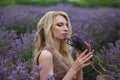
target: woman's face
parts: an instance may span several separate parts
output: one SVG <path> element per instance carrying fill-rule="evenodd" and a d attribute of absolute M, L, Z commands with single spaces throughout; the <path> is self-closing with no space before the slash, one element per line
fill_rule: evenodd
<path fill-rule="evenodd" d="M 66 19 L 61 15 L 57 15 L 55 18 L 52 28 L 52 32 L 55 39 L 59 40 L 63 40 L 64 38 L 68 36 L 68 23 Z"/>

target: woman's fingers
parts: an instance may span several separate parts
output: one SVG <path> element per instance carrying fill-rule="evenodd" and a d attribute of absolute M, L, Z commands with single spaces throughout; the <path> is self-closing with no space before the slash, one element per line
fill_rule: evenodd
<path fill-rule="evenodd" d="M 92 54 L 87 57 L 88 58 L 83 59 L 83 63 L 85 63 L 90 60 L 90 57 L 91 59 L 93 55 Z"/>
<path fill-rule="evenodd" d="M 77 50 L 76 53 L 76 58 L 78 58 L 80 56 L 81 52 Z"/>
<path fill-rule="evenodd" d="M 83 68 L 92 64 L 92 62 L 89 62 L 85 64 L 84 63 Z"/>
<path fill-rule="evenodd" d="M 90 57 L 91 59 L 93 55 L 90 55 L 89 57 L 84 60 L 83 61 L 84 65 L 83 63 L 83 68 L 87 66 L 92 64 L 93 63 L 87 60 L 90 60 Z"/>
<path fill-rule="evenodd" d="M 91 46 L 89 42 L 88 44 L 85 40 L 85 44 L 86 44 L 88 49 L 89 49 L 90 52 L 91 50 Z"/>
<path fill-rule="evenodd" d="M 84 60 L 88 58 L 93 55 L 94 51 L 93 49 L 92 51 L 88 53 L 88 54 L 81 58 Z"/>
<path fill-rule="evenodd" d="M 88 54 L 84 55 L 85 54 L 85 50 L 84 53 L 81 54 L 80 56 L 82 57 L 80 57 L 78 58 L 79 65 L 82 66 L 83 69 L 85 66 L 87 66 L 93 63 L 92 62 L 89 62 L 90 58 L 92 58 L 94 51 L 93 49 L 91 52 L 88 53 Z M 81 56 L 82 55 L 82 56 Z M 84 55 L 84 56 L 83 55 Z"/>
<path fill-rule="evenodd" d="M 87 49 L 85 50 L 80 54 L 79 58 L 85 57 L 84 56 L 87 52 L 88 50 Z"/>

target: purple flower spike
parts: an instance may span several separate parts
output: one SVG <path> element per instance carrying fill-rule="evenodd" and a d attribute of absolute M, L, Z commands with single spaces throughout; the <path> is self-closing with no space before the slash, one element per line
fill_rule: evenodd
<path fill-rule="evenodd" d="M 78 34 L 73 34 L 70 40 L 70 38 L 66 38 L 64 39 L 68 42 L 66 43 L 70 45 L 73 47 L 78 50 L 82 51 L 83 52 L 87 47 L 87 46 L 84 42 L 80 37 Z"/>

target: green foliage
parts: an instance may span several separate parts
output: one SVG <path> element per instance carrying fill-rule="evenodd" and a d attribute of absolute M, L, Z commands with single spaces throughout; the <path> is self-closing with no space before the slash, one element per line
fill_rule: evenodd
<path fill-rule="evenodd" d="M 15 3 L 16 5 L 15 0 L 0 0 L 0 6 L 4 6 L 15 5 Z"/>
<path fill-rule="evenodd" d="M 0 3 L 1 6 L 18 5 L 32 5 L 47 6 L 54 5 L 60 3 L 65 3 L 70 4 L 75 6 L 86 7 L 120 7 L 120 0 L 1 0 Z"/>
<path fill-rule="evenodd" d="M 2 41 L 4 42 L 0 44 L 0 47 L 5 46 L 9 45 L 8 44 L 6 41 Z"/>
<path fill-rule="evenodd" d="M 78 1 L 73 1 L 72 4 L 76 6 L 87 7 L 120 7 L 120 0 L 80 0 Z"/>
<path fill-rule="evenodd" d="M 22 53 L 22 55 L 20 57 L 22 61 L 22 62 L 31 61 L 33 57 L 32 54 L 33 56 L 33 48 L 30 52 L 29 50 L 29 53 Z"/>

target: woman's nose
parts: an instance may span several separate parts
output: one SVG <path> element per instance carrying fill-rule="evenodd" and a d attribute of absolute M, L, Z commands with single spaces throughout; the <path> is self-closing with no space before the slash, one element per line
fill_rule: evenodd
<path fill-rule="evenodd" d="M 68 31 L 68 26 L 66 24 L 64 27 L 65 32 L 66 31 Z"/>

